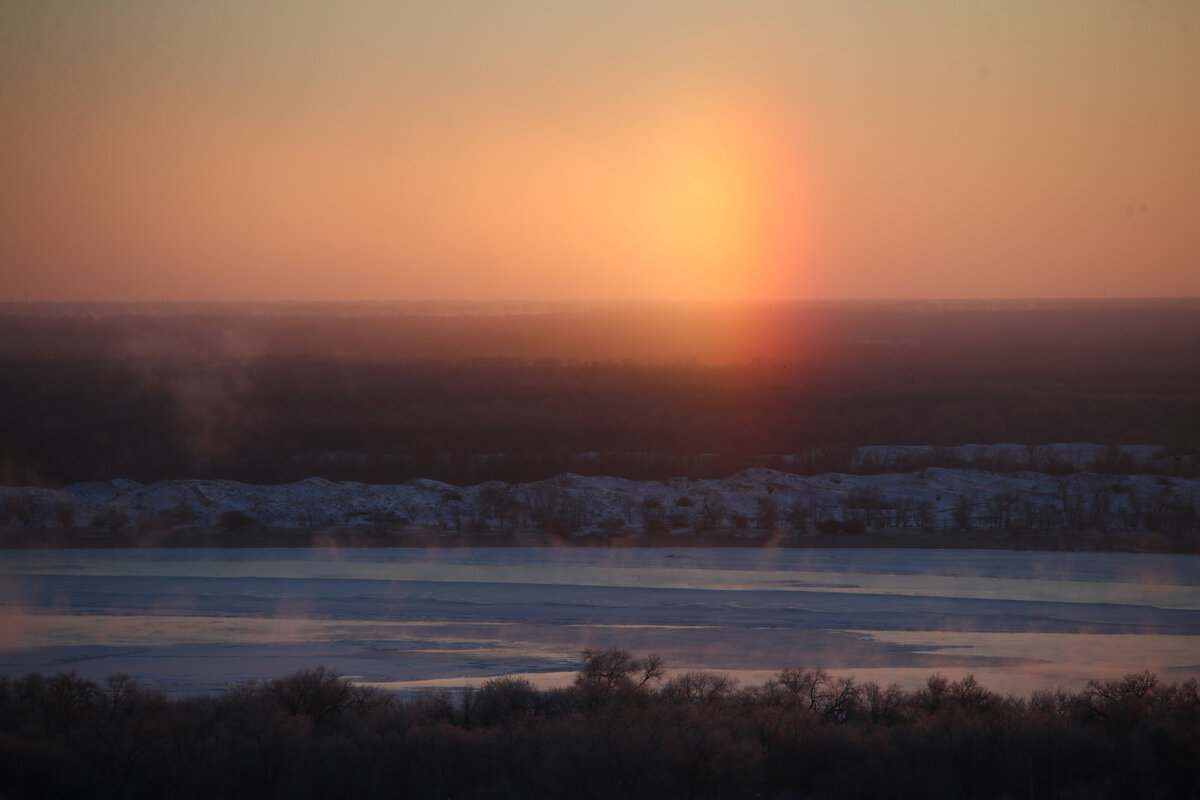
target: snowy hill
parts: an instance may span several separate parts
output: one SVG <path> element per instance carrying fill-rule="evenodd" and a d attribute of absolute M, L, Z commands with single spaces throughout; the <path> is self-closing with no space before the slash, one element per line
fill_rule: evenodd
<path fill-rule="evenodd" d="M 1182 534 L 1196 531 L 1200 507 L 1200 479 L 1141 475 L 1104 475 L 1086 472 L 1060 476 L 1031 471 L 995 472 L 978 469 L 928 468 L 909 473 L 798 475 L 764 469 L 751 469 L 721 480 L 640 481 L 569 474 L 526 484 L 486 483 L 464 488 L 429 480 L 416 480 L 400 485 L 374 485 L 314 478 L 290 484 L 267 486 L 220 480 L 170 480 L 144 484 L 124 479 L 75 484 L 60 490 L 0 487 L 0 524 L 24 528 L 208 525 L 321 526 L 374 526 L 389 529 L 415 527 L 449 530 L 486 530 L 539 527 L 566 535 L 630 528 L 652 531 L 786 527 L 800 531 L 847 532 L 888 528 L 1012 528 L 1026 530 L 1147 530 Z"/>

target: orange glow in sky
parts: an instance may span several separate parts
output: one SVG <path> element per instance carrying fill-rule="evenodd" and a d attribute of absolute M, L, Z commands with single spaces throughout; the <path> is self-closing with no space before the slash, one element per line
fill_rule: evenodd
<path fill-rule="evenodd" d="M 648 160 L 630 180 L 632 228 L 630 260 L 646 265 L 649 291 L 663 296 L 690 299 L 715 300 L 741 296 L 759 300 L 796 295 L 808 263 L 804 245 L 812 238 L 813 220 L 805 203 L 800 154 L 793 147 L 801 139 L 782 130 L 779 110 L 756 106 L 741 99 L 720 99 L 682 112 L 653 137 Z"/>
<path fill-rule="evenodd" d="M 865 0 L 820 5 L 758 0 L 737 4 L 482 2 L 208 3 L 126 0 L 79 5 L 13 0 L 0 9 L 0 300 L 530 299 L 535 300 L 782 300 L 815 298 L 1147 296 L 1200 295 L 1200 4 L 1073 0 L 1051 4 L 926 0 L 895 7 Z"/>

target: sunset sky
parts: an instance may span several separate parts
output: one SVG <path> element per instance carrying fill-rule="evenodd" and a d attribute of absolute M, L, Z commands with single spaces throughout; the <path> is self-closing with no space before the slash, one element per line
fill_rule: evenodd
<path fill-rule="evenodd" d="M 0 8 L 0 300 L 281 300 L 286 299 L 777 300 L 814 298 L 1144 296 L 1200 295 L 1200 4 L 1192 0 L 845 0 L 831 4 L 790 0 L 607 0 L 442 0 L 438 2 L 277 0 L 7 0 Z"/>

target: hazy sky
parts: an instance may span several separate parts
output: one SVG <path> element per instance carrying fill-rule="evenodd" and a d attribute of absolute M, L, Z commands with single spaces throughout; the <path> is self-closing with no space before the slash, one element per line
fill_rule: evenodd
<path fill-rule="evenodd" d="M 0 7 L 0 300 L 308 299 L 728 299 L 1200 295 L 1200 3 L 1190 0 L 842 0 L 832 3 L 791 0 L 556 0 L 347 0 L 6 0 Z"/>

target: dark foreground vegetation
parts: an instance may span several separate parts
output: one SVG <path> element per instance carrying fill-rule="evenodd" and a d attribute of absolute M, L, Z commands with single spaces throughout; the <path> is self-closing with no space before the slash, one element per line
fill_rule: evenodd
<path fill-rule="evenodd" d="M 645 307 L 501 314 L 407 306 L 10 306 L 0 312 L 0 485 L 48 485 L 123 477 L 146 482 L 171 478 L 229 478 L 254 483 L 283 483 L 314 476 L 386 484 L 426 477 L 466 486 L 491 479 L 523 483 L 567 472 L 646 479 L 725 477 L 753 465 L 805 473 L 959 466 L 942 453 L 913 464 L 853 464 L 847 449 L 867 445 L 1089 442 L 1164 446 L 1167 457 L 1151 469 L 1185 477 L 1200 474 L 1200 300 L 1012 303 L 814 303 L 736 310 Z M 1099 468 L 1116 473 L 1141 469 L 1115 453 Z M 1037 464 L 1038 471 L 1068 471 L 1081 465 Z M 1030 464 L 1014 462 L 976 467 L 1023 470 Z"/>
<path fill-rule="evenodd" d="M 408 698 L 354 685 L 322 667 L 212 695 L 170 699 L 117 675 L 98 685 L 71 673 L 0 680 L 0 796 L 7 798 L 92 797 L 131 798 L 372 798 L 1186 798 L 1200 796 L 1200 697 L 1196 681 L 1167 686 L 1148 673 L 1089 684 L 1082 692 L 1039 691 L 1023 698 L 997 695 L 968 678 L 954 682 L 935 675 L 915 693 L 831 676 L 819 670 L 787 669 L 765 685 L 741 688 L 720 674 L 691 672 L 664 679 L 660 660 L 614 649 L 585 650 L 583 668 L 570 688 L 540 691 L 519 677 L 493 679 L 462 695 L 428 694 Z"/>

